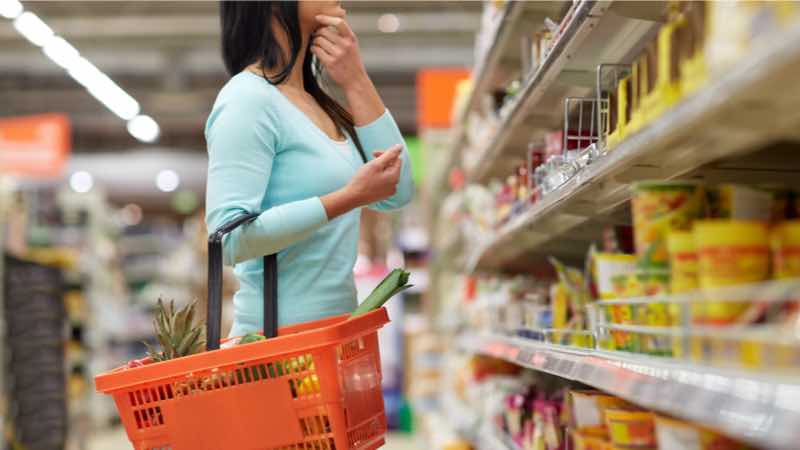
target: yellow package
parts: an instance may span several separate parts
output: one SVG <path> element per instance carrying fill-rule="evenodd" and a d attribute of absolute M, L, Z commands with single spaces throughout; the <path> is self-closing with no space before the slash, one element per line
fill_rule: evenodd
<path fill-rule="evenodd" d="M 690 231 L 671 230 L 667 236 L 667 247 L 669 255 L 671 276 L 670 291 L 674 294 L 684 293 L 698 289 L 698 260 L 693 233 Z"/>
<path fill-rule="evenodd" d="M 635 255 L 611 253 L 596 253 L 594 256 L 593 273 L 599 296 L 600 299 L 608 299 L 619 298 L 621 293 L 615 287 L 614 281 L 617 276 L 630 274 L 635 272 L 637 259 Z"/>
<path fill-rule="evenodd" d="M 777 279 L 783 279 L 800 277 L 800 220 L 793 220 L 780 223 L 771 230 L 770 242 L 773 258 L 773 277 Z"/>
<path fill-rule="evenodd" d="M 655 432 L 654 415 L 652 412 L 638 410 L 618 409 L 608 409 L 605 415 L 610 441 L 616 446 L 628 448 L 632 447 L 643 448 L 653 448 L 657 445 Z"/>
<path fill-rule="evenodd" d="M 700 287 L 706 291 L 724 287 L 763 281 L 769 277 L 769 238 L 767 225 L 763 222 L 723 220 L 699 220 L 694 227 L 694 236 L 698 254 Z M 748 301 L 726 301 L 706 296 L 698 307 L 697 317 L 693 317 L 694 322 L 712 324 L 733 324 L 749 306 Z"/>
<path fill-rule="evenodd" d="M 668 269 L 669 255 L 667 249 L 667 233 L 672 230 L 690 230 L 693 221 L 701 217 L 704 212 L 704 196 L 702 187 L 698 183 L 677 181 L 669 182 L 660 181 L 658 182 L 641 182 L 634 184 L 632 202 L 635 246 L 640 268 L 645 269 Z"/>

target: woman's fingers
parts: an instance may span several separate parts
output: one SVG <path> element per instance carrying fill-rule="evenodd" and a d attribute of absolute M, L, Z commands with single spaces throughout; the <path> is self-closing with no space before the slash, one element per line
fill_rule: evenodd
<path fill-rule="evenodd" d="M 342 45 L 346 44 L 345 38 L 341 36 L 337 29 L 328 26 L 318 29 L 314 34 L 315 38 L 316 37 L 320 36 L 325 38 L 331 42 L 338 45 Z"/>
<path fill-rule="evenodd" d="M 323 49 L 323 48 L 317 45 L 312 45 L 309 50 L 325 65 L 330 64 L 334 59 L 334 57 Z"/>
<path fill-rule="evenodd" d="M 316 20 L 321 24 L 327 26 L 332 26 L 338 31 L 341 36 L 346 37 L 353 37 L 354 34 L 349 26 L 346 21 L 342 18 L 324 15 L 317 15 Z"/>
<path fill-rule="evenodd" d="M 339 47 L 324 36 L 316 36 L 313 41 L 313 45 L 320 47 L 328 54 L 332 56 L 336 56 L 340 54 L 341 50 Z"/>

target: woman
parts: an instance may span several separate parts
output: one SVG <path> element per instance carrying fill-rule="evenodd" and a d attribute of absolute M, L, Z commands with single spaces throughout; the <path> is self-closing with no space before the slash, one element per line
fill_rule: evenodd
<path fill-rule="evenodd" d="M 401 134 L 364 69 L 355 35 L 345 20 L 345 12 L 337 1 L 311 1 L 289 2 L 221 2 L 222 50 L 225 66 L 232 77 L 219 93 L 205 128 L 209 157 L 206 222 L 211 231 L 247 212 L 260 212 L 259 218 L 228 235 L 222 244 L 225 264 L 233 264 L 241 287 L 234 297 L 235 317 L 230 335 L 235 336 L 262 329 L 263 256 L 278 252 L 278 321 L 280 325 L 303 322 L 352 311 L 357 304 L 352 270 L 356 259 L 361 206 L 385 211 L 402 207 L 412 199 L 413 189 L 408 157 Z M 321 89 L 317 78 L 323 69 L 342 89 L 350 110 L 339 105 Z"/>

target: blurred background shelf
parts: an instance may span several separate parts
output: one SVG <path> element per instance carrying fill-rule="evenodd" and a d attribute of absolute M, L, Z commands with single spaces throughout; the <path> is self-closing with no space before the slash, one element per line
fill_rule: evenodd
<path fill-rule="evenodd" d="M 459 342 L 462 347 L 471 351 L 499 358 L 522 366 L 586 384 L 629 400 L 637 404 L 708 425 L 740 439 L 771 448 L 790 450 L 800 438 L 800 388 L 796 376 L 788 375 L 784 377 L 753 372 L 737 372 L 644 356 L 633 355 L 626 357 L 618 352 L 587 351 L 583 352 L 548 344 L 538 344 L 527 340 L 497 335 L 464 335 Z"/>

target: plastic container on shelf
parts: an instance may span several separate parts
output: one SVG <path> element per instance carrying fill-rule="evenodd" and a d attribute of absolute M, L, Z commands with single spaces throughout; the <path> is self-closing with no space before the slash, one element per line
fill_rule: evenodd
<path fill-rule="evenodd" d="M 765 281 L 769 277 L 770 263 L 769 235 L 766 223 L 753 221 L 717 220 L 698 220 L 693 227 L 699 262 L 699 281 L 701 289 L 705 290 Z M 698 323 L 716 325 L 727 325 L 736 323 L 742 314 L 749 306 L 749 300 L 732 301 L 722 298 L 715 298 L 717 294 L 712 294 L 704 297 L 702 302 L 693 307 L 693 322 Z"/>
<path fill-rule="evenodd" d="M 689 181 L 642 181 L 634 184 L 632 201 L 634 232 L 636 251 L 639 258 L 639 266 L 644 269 L 668 269 L 669 255 L 667 249 L 667 233 L 672 230 L 688 230 L 694 220 L 702 217 L 705 205 L 702 185 Z"/>
<path fill-rule="evenodd" d="M 773 277 L 777 279 L 783 279 L 796 278 L 800 277 L 800 220 L 793 220 L 779 223 L 771 230 L 770 241 L 772 250 L 773 270 Z"/>

